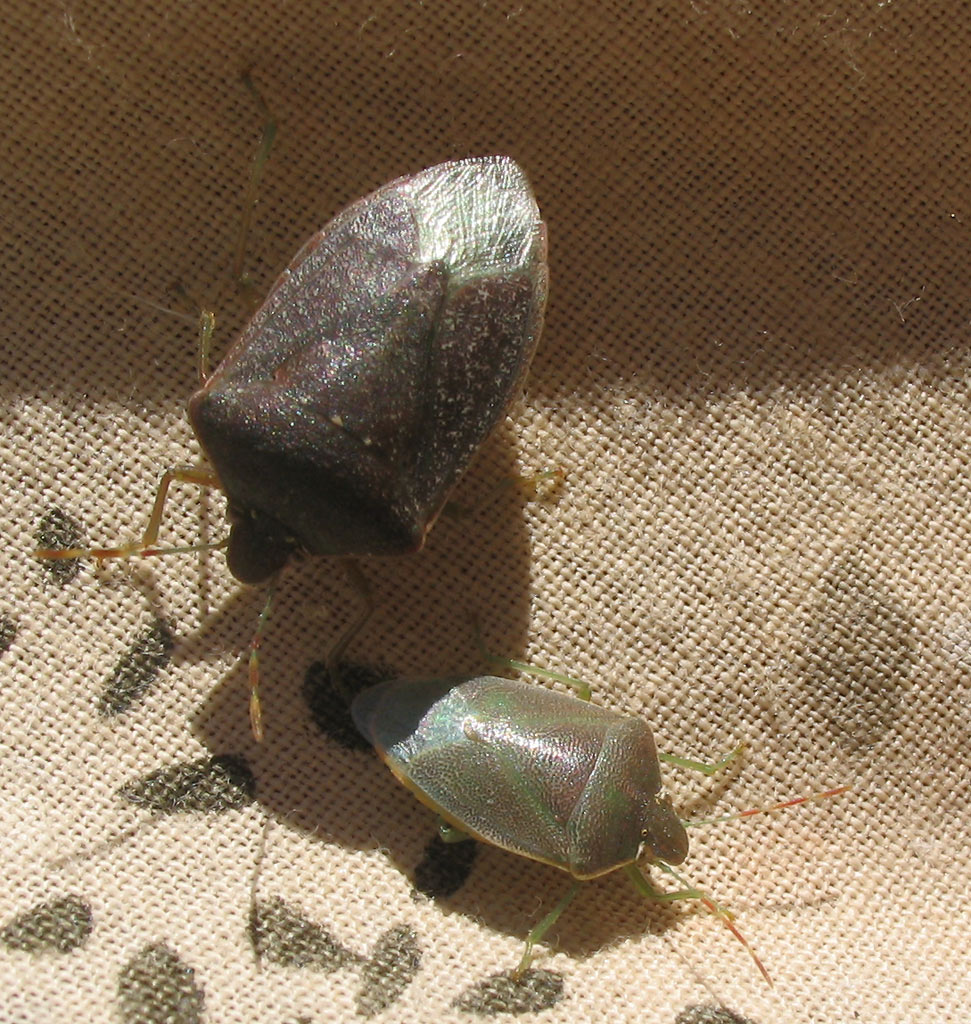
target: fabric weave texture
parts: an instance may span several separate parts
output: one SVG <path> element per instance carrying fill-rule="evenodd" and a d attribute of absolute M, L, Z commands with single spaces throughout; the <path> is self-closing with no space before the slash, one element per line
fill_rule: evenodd
<path fill-rule="evenodd" d="M 971 27 L 964 4 L 839 0 L 835 4 L 563 2 L 147 5 L 9 0 L 2 11 L 6 141 L 0 152 L 0 529 L 0 856 L 0 1022 L 465 1021 L 478 1018 L 659 1024 L 960 1024 L 969 1014 L 969 760 L 971 725 L 971 288 L 971 123 L 966 115 Z M 301 244 L 343 206 L 389 180 L 451 158 L 506 152 L 526 168 L 549 230 L 550 297 L 544 333 L 521 400 L 472 463 L 421 554 L 363 562 L 377 609 L 347 655 L 370 677 L 482 672 L 473 619 L 492 651 L 587 679 L 597 702 L 647 720 L 662 751 L 710 761 L 744 742 L 741 756 L 714 780 L 667 766 L 665 784 L 685 819 L 708 819 L 850 784 L 843 796 L 748 820 L 694 827 L 684 875 L 728 908 L 775 982 L 768 988 L 742 945 L 698 904 L 648 905 L 620 874 L 588 884 L 522 982 L 509 978 L 528 932 L 566 891 L 567 875 L 491 848 L 438 845 L 434 820 L 358 740 L 323 682 L 322 658 L 360 606 L 335 562 L 306 561 L 286 573 L 261 651 L 265 742 L 249 734 L 245 653 L 265 597 L 232 581 L 221 554 L 44 565 L 31 555 L 37 545 L 116 544 L 142 531 L 162 471 L 200 458 L 183 409 L 197 382 L 197 311 L 215 310 L 218 356 Z M 226 532 L 222 498 L 175 487 L 160 539 L 174 546 L 218 541 Z M 234 264 L 249 175 L 265 118 L 241 74 L 249 71 L 278 126 L 241 257 L 250 287 L 240 290 Z M 502 481 L 554 467 L 566 477 L 532 499 Z"/>

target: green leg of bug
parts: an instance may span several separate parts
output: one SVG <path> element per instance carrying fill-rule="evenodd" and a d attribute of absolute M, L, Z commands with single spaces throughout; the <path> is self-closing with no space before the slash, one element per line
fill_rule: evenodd
<path fill-rule="evenodd" d="M 218 488 L 220 483 L 212 471 L 201 467 L 184 467 L 166 471 L 161 478 L 150 518 L 141 540 L 112 548 L 37 549 L 34 553 L 35 557 L 45 559 L 94 558 L 98 560 L 129 557 L 137 555 L 147 556 L 167 554 L 178 554 L 217 549 L 225 546 L 225 541 L 168 548 L 156 548 L 156 544 L 165 504 L 171 484 L 176 481 L 190 483 L 207 488 Z"/>
<path fill-rule="evenodd" d="M 486 660 L 497 666 L 523 672 L 563 683 L 573 689 L 578 698 L 587 701 L 591 699 L 591 687 L 585 682 L 571 676 L 524 662 L 499 656 L 491 652 L 484 644 L 478 622 L 474 622 L 474 627 L 477 644 Z"/>
<path fill-rule="evenodd" d="M 541 495 L 551 494 L 562 484 L 566 477 L 565 471 L 561 468 L 554 468 L 527 475 L 518 474 L 508 477 L 501 481 L 499 486 L 504 489 L 514 488 L 524 497 L 530 500 L 540 500 Z M 548 491 L 540 492 L 544 484 L 550 484 Z"/>
<path fill-rule="evenodd" d="M 667 892 L 657 889 L 636 865 L 632 863 L 624 866 L 625 871 L 637 890 L 645 897 L 653 902 L 665 903 L 689 899 L 699 900 L 707 895 L 701 890 L 691 887 L 671 892 Z"/>
<path fill-rule="evenodd" d="M 515 474 L 502 478 L 494 487 L 492 493 L 497 497 L 511 489 L 515 489 L 527 501 L 540 500 L 547 501 L 554 497 L 565 476 L 564 470 L 557 468 L 526 475 Z M 473 509 L 449 499 L 442 511 L 442 515 L 453 520 L 469 519 L 473 513 Z M 492 503 L 488 499 L 483 504 L 488 505 Z"/>
<path fill-rule="evenodd" d="M 485 658 L 498 667 L 507 668 L 560 682 L 573 689 L 577 697 L 583 700 L 591 700 L 591 686 L 584 681 L 568 675 L 524 662 L 496 655 L 485 646 L 477 623 L 475 623 L 476 641 Z M 658 757 L 662 762 L 683 768 L 700 772 L 710 777 L 721 771 L 742 753 L 745 746 L 744 741 L 718 761 L 713 763 L 699 761 L 659 752 Z"/>
<path fill-rule="evenodd" d="M 253 212 L 257 202 L 263 173 L 274 143 L 277 130 L 277 122 L 248 71 L 247 72 L 242 75 L 242 82 L 256 100 L 264 120 L 264 124 L 259 144 L 251 164 L 250 177 L 243 203 L 243 211 L 237 241 L 234 263 L 234 274 L 244 295 L 255 306 L 252 295 L 253 287 L 243 267 Z"/>
<path fill-rule="evenodd" d="M 665 892 L 657 889 L 636 865 L 632 863 L 623 867 L 637 890 L 650 901 L 664 903 L 692 899 L 697 900 L 708 912 L 719 919 L 745 948 L 768 984 L 772 985 L 771 978 L 761 961 L 748 942 L 735 926 L 733 914 L 703 891 L 690 886 L 673 892 Z M 669 865 L 660 862 L 655 865 L 664 870 L 685 886 L 684 879 Z"/>
<path fill-rule="evenodd" d="M 569 890 L 551 911 L 532 929 L 527 937 L 524 953 L 512 976 L 519 979 L 527 970 L 532 962 L 534 956 L 533 949 L 536 944 L 540 943 L 575 897 L 581 884 L 578 880 L 572 884 Z"/>
<path fill-rule="evenodd" d="M 201 310 L 199 316 L 199 333 L 198 350 L 199 372 L 200 381 L 203 386 L 207 383 L 212 373 L 211 359 L 212 345 L 216 322 L 214 312 L 207 310 Z"/>
<path fill-rule="evenodd" d="M 660 761 L 679 767 L 700 772 L 709 777 L 714 775 L 722 770 L 740 755 L 745 746 L 744 741 L 716 763 L 703 762 L 659 752 L 658 757 Z"/>
<path fill-rule="evenodd" d="M 442 842 L 449 844 L 461 842 L 470 839 L 469 835 L 458 828 L 446 822 L 443 818 L 439 817 L 437 825 L 439 836 Z"/>

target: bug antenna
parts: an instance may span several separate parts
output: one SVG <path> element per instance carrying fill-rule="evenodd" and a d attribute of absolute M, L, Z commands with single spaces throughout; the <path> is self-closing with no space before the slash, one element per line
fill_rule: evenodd
<path fill-rule="evenodd" d="M 682 821 L 686 827 L 695 827 L 704 825 L 725 823 L 761 814 L 765 814 L 787 809 L 804 804 L 834 797 L 850 791 L 853 786 L 846 785 L 820 793 L 793 799 L 763 808 L 754 808 L 724 816 L 714 818 Z"/>

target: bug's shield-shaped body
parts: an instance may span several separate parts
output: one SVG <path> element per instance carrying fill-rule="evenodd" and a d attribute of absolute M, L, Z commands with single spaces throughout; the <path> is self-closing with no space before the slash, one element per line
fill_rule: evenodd
<path fill-rule="evenodd" d="M 395 680 L 369 688 L 356 697 L 351 708 L 357 728 L 369 739 L 400 781 L 452 825 L 478 839 L 567 870 L 577 878 L 592 878 L 634 861 L 643 847 L 650 858 L 679 864 L 687 854 L 687 835 L 663 790 L 653 735 L 644 722 L 545 688 L 513 680 L 487 677 L 427 680 Z"/>
<path fill-rule="evenodd" d="M 268 578 L 296 549 L 323 555 L 391 554 L 417 550 L 469 459 L 503 414 L 523 378 L 539 337 L 547 289 L 545 228 L 523 170 L 509 157 L 488 157 L 445 163 L 388 184 L 340 213 L 297 254 L 215 373 L 188 405 L 192 423 L 228 497 L 232 526 L 228 556 L 232 573 L 248 583 Z"/>

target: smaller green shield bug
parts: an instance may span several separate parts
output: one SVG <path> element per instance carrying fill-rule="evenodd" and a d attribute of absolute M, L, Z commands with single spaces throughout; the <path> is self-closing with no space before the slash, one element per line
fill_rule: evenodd
<path fill-rule="evenodd" d="M 658 754 L 647 723 L 545 687 L 494 676 L 417 680 L 395 679 L 366 688 L 354 698 L 350 710 L 358 730 L 370 742 L 398 780 L 441 818 L 444 839 L 470 837 L 562 869 L 575 879 L 570 891 L 530 933 L 516 974 L 523 974 L 533 959 L 533 950 L 573 898 L 582 882 L 622 868 L 641 894 L 654 901 L 697 900 L 724 923 L 744 945 L 767 981 L 771 983 L 766 969 L 732 922 L 731 914 L 703 892 L 690 886 L 670 893 L 655 888 L 638 866 L 640 859 L 666 870 L 685 885 L 673 868 L 688 856 L 688 836 L 663 789 L 659 760 L 714 773 L 735 755 L 713 766 Z M 790 800 L 779 808 L 815 798 Z"/>

